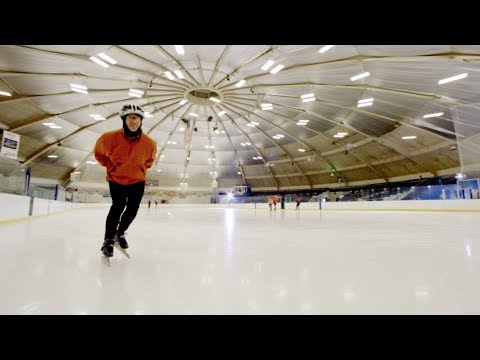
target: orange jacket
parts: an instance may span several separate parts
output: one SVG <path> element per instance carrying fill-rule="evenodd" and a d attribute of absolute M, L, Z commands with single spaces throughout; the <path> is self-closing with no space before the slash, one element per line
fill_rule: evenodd
<path fill-rule="evenodd" d="M 100 137 L 97 141 L 94 148 L 94 154 L 96 159 L 102 166 L 106 166 L 107 172 L 106 180 L 111 181 L 123 185 L 130 185 L 141 181 L 145 181 L 147 169 L 151 167 L 156 156 L 157 145 L 155 141 L 143 133 L 137 138 L 133 140 L 127 137 L 122 129 L 118 130 L 107 132 Z"/>

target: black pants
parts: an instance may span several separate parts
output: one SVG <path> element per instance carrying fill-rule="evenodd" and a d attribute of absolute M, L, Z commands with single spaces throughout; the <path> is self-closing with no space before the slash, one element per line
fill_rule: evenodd
<path fill-rule="evenodd" d="M 112 239 L 118 229 L 119 234 L 123 234 L 127 229 L 136 216 L 140 203 L 144 193 L 145 182 L 144 181 L 129 185 L 121 185 L 115 182 L 109 181 L 110 192 L 112 199 L 112 204 L 106 222 L 105 238 Z"/>

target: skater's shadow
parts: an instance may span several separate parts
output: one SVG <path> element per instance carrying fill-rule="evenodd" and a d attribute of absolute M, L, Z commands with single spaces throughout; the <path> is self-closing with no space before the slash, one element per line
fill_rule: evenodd
<path fill-rule="evenodd" d="M 98 274 L 96 281 L 99 288 L 98 311 L 99 314 L 116 314 L 120 315 L 127 314 L 132 314 L 134 310 L 129 291 L 128 281 L 129 265 L 126 261 L 119 261 L 116 259 L 112 259 L 111 267 L 102 267 Z"/>

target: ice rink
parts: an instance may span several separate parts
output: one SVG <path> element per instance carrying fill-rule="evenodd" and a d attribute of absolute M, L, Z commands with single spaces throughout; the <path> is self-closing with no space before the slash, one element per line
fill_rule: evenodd
<path fill-rule="evenodd" d="M 108 208 L 72 210 L 57 214 L 22 221 L 0 224 L 0 314 L 480 314 L 480 212 L 372 212 L 362 211 L 276 210 L 159 208 L 141 209 L 126 235 L 129 245 L 130 261 L 116 250 L 110 267 L 102 262 L 100 250 Z"/>

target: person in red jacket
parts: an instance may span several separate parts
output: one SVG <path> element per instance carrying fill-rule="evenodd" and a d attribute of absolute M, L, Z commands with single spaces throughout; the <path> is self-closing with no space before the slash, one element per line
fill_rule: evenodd
<path fill-rule="evenodd" d="M 105 236 L 101 251 L 106 258 L 113 256 L 113 248 L 115 243 L 122 249 L 128 249 L 128 244 L 125 238 L 125 232 L 136 216 L 144 192 L 147 169 L 152 166 L 156 156 L 157 145 L 155 141 L 142 132 L 141 126 L 145 114 L 141 107 L 133 104 L 123 106 L 119 114 L 123 122 L 123 129 L 107 132 L 102 135 L 97 141 L 94 148 L 94 154 L 96 159 L 101 165 L 106 167 L 106 179 L 109 184 L 110 193 L 112 200 L 112 204 L 106 220 Z"/>

